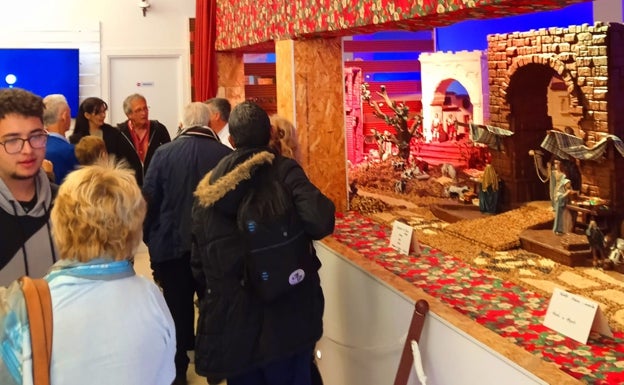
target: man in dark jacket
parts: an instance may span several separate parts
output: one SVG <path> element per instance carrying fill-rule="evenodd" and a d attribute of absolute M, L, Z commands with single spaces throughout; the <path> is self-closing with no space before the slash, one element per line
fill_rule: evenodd
<path fill-rule="evenodd" d="M 221 161 L 198 185 L 193 212 L 193 247 L 191 263 L 200 298 L 200 309 L 195 350 L 195 365 L 197 373 L 207 377 L 211 385 L 227 378 L 228 385 L 260 384 L 307 385 L 311 383 L 311 360 L 315 343 L 321 337 L 324 302 L 318 271 L 321 265 L 312 246 L 312 239 L 320 239 L 334 232 L 335 205 L 312 184 L 296 161 L 277 155 L 269 150 L 270 122 L 266 113 L 255 103 L 243 102 L 232 110 L 229 122 L 231 138 L 236 150 Z M 276 298 L 268 301 L 256 289 L 251 274 L 256 250 L 273 250 L 276 260 L 299 258 L 310 268 L 290 274 L 290 289 Z M 303 254 L 293 255 L 285 243 L 273 243 L 276 237 L 266 237 L 266 245 L 255 245 L 256 249 L 249 248 L 249 232 L 278 218 L 291 217 L 286 212 L 294 210 L 299 220 L 307 246 Z M 258 221 L 240 221 L 257 214 Z M 268 271 L 266 278 L 272 279 Z"/>
<path fill-rule="evenodd" d="M 123 109 L 129 120 L 117 125 L 122 135 L 118 148 L 118 155 L 127 160 L 131 167 L 135 172 L 135 176 L 139 185 L 142 186 L 144 178 L 156 149 L 163 144 L 172 141 L 166 127 L 156 120 L 149 120 L 149 108 L 147 105 L 145 97 L 139 94 L 132 94 L 125 99 L 123 103 Z"/>
<path fill-rule="evenodd" d="M 220 159 L 232 151 L 220 143 L 215 133 L 207 126 L 209 111 L 205 104 L 197 102 L 188 105 L 184 113 L 183 124 L 185 128 L 175 140 L 160 147 L 155 153 L 150 167 L 146 174 L 143 191 L 148 203 L 148 209 L 144 225 L 144 241 L 148 245 L 152 270 L 155 280 L 161 287 L 175 323 L 177 343 L 176 362 L 176 384 L 186 384 L 186 373 L 189 362 L 187 351 L 194 348 L 194 301 L 195 288 L 190 266 L 191 242 L 191 215 L 193 200 L 193 193 L 200 179 L 218 163 Z"/>

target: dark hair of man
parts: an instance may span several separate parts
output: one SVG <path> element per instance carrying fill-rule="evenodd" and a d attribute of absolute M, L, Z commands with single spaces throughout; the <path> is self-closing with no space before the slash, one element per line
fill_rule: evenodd
<path fill-rule="evenodd" d="M 208 105 L 213 109 L 220 114 L 222 121 L 228 122 L 232 108 L 230 103 L 228 99 L 222 98 L 211 98 L 204 102 L 204 103 Z"/>
<path fill-rule="evenodd" d="M 0 119 L 4 119 L 8 114 L 16 114 L 25 117 L 36 117 L 42 120 L 43 118 L 44 104 L 42 98 L 28 91 L 18 88 L 7 88 L 3 89 L 0 89 Z"/>
<path fill-rule="evenodd" d="M 108 109 L 107 103 L 102 99 L 95 97 L 89 97 L 80 104 L 76 118 L 73 132 L 69 139 L 70 143 L 77 144 L 81 138 L 90 134 L 89 127 L 89 122 L 85 115 L 85 113 L 95 114 Z"/>
<path fill-rule="evenodd" d="M 269 116 L 258 104 L 250 101 L 246 101 L 239 104 L 233 109 L 229 119 L 229 126 L 230 134 L 234 141 L 236 148 L 247 148 L 268 146 L 271 128 Z"/>

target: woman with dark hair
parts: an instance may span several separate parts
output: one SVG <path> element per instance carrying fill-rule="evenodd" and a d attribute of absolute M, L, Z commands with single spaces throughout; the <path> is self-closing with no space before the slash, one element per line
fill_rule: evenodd
<path fill-rule="evenodd" d="M 119 131 L 114 127 L 104 122 L 108 108 L 107 103 L 102 99 L 95 97 L 89 97 L 80 104 L 78 113 L 75 122 L 74 130 L 69 139 L 71 144 L 77 144 L 81 138 L 91 135 L 99 137 L 103 139 L 106 147 L 106 151 L 110 154 L 118 155 L 118 149 L 120 137 Z"/>
<path fill-rule="evenodd" d="M 268 147 L 271 133 L 270 118 L 258 104 L 247 101 L 235 106 L 229 117 L 230 138 L 236 150 L 223 158 L 198 184 L 192 213 L 193 223 L 192 230 L 193 242 L 190 263 L 198 290 L 199 314 L 195 344 L 195 371 L 207 377 L 209 384 L 217 384 L 226 379 L 228 385 L 249 385 L 253 384 L 312 385 L 312 360 L 315 345 L 322 335 L 324 299 L 318 271 L 321 265 L 311 242 L 331 234 L 334 230 L 335 205 L 309 180 L 297 161 L 276 154 Z M 258 269 L 260 263 L 274 261 Z M 278 269 L 286 273 L 279 279 Z"/>

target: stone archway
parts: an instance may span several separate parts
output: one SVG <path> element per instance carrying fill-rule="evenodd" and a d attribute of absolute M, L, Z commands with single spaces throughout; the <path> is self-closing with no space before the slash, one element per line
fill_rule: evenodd
<path fill-rule="evenodd" d="M 553 129 L 553 119 L 548 110 L 548 89 L 552 79 L 558 73 L 552 68 L 542 64 L 529 63 L 519 68 L 511 75 L 505 97 L 510 109 L 508 119 L 510 128 L 515 134 L 507 150 L 514 159 L 512 166 L 515 177 L 508 187 L 512 188 L 515 193 L 515 198 L 521 202 L 549 199 L 548 186 L 541 181 L 535 169 L 534 159 L 529 156 L 529 151 L 539 149 L 546 132 Z"/>
<path fill-rule="evenodd" d="M 511 85 L 511 79 L 518 70 L 528 65 L 542 65 L 550 68 L 561 77 L 570 95 L 570 109 L 581 118 L 583 111 L 582 105 L 579 104 L 579 95 L 578 88 L 575 83 L 575 75 L 579 72 L 575 70 L 575 66 L 567 65 L 560 59 L 565 58 L 569 60 L 568 56 L 564 55 L 560 57 L 554 54 L 547 55 L 526 55 L 514 57 L 511 62 L 512 63 L 501 81 L 501 85 Z M 498 89 L 502 98 L 508 99 L 508 91 L 506 87 L 499 87 Z"/>
<path fill-rule="evenodd" d="M 462 51 L 458 52 L 445 52 L 423 53 L 418 57 L 421 64 L 421 78 L 423 113 L 423 128 L 430 128 L 435 113 L 431 107 L 440 101 L 436 100 L 445 96 L 436 91 L 441 89 L 446 90 L 449 84 L 456 80 L 466 89 L 473 107 L 472 119 L 474 123 L 482 124 L 489 119 L 489 94 L 487 84 L 488 75 L 486 53 L 481 51 Z"/>
<path fill-rule="evenodd" d="M 566 28 L 552 28 L 493 35 L 488 36 L 488 58 L 490 97 L 490 124 L 513 131 L 517 134 L 504 140 L 505 152 L 492 153 L 492 163 L 500 178 L 504 180 L 507 188 L 503 203 L 507 207 L 517 206 L 540 195 L 531 191 L 531 184 L 527 184 L 529 156 L 525 151 L 529 141 L 540 142 L 534 138 L 528 138 L 524 133 L 538 130 L 539 116 L 543 118 L 542 139 L 548 130 L 547 114 L 533 114 L 532 119 L 518 119 L 520 111 L 530 111 L 531 101 L 519 103 L 527 103 L 525 107 L 513 106 L 515 98 L 510 92 L 519 94 L 513 85 L 514 79 L 527 69 L 539 67 L 544 71 L 559 74 L 569 94 L 569 112 L 577 117 L 585 136 L 585 145 L 589 147 L 607 135 L 620 136 L 623 131 L 617 123 L 624 121 L 624 114 L 622 96 L 623 92 L 618 80 L 624 68 L 624 60 L 620 60 L 624 38 L 624 26 L 616 24 L 607 25 L 597 22 L 594 26 L 573 26 Z M 607 159 L 608 163 L 587 161 L 581 162 L 581 171 L 584 188 L 590 195 L 608 199 L 612 202 L 614 207 L 624 208 L 624 201 L 618 191 L 624 191 L 624 180 L 617 179 L 614 170 L 624 165 L 624 160 L 610 152 Z M 523 97 L 528 99 L 537 97 L 527 93 Z"/>

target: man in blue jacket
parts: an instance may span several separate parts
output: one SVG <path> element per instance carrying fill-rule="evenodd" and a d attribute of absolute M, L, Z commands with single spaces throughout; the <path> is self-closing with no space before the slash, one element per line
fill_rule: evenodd
<path fill-rule="evenodd" d="M 209 110 L 205 104 L 196 102 L 190 104 L 185 108 L 183 120 L 183 130 L 175 140 L 158 148 L 154 155 L 144 181 L 143 191 L 148 203 L 148 210 L 144 225 L 144 241 L 148 246 L 154 278 L 161 287 L 166 301 L 172 314 L 176 328 L 177 350 L 175 359 L 176 369 L 176 380 L 173 384 L 185 384 L 189 359 L 186 352 L 194 349 L 194 295 L 196 291 L 190 266 L 191 244 L 191 214 L 193 202 L 193 193 L 200 179 L 208 172 L 225 156 L 232 150 L 221 144 L 216 134 L 207 126 L 209 119 Z"/>
<path fill-rule="evenodd" d="M 78 161 L 75 155 L 74 147 L 65 136 L 70 127 L 71 121 L 71 117 L 70 108 L 65 97 L 59 94 L 53 94 L 45 97 L 43 101 L 45 108 L 43 116 L 43 124 L 49 134 L 46 146 L 46 153 L 45 157 L 53 163 L 53 171 L 56 179 L 56 183 L 60 184 L 68 173 L 74 170 L 78 165 Z"/>

